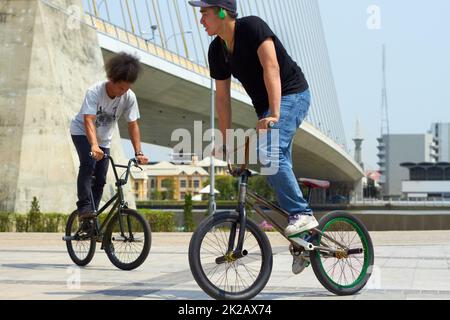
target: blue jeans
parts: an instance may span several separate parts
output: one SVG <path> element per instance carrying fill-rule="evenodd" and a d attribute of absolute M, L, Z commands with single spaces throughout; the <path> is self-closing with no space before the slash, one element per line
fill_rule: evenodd
<path fill-rule="evenodd" d="M 306 117 L 310 107 L 311 98 L 310 91 L 307 90 L 301 93 L 291 95 L 283 96 L 281 103 L 281 112 L 279 121 L 272 130 L 268 132 L 266 141 L 259 144 L 259 152 L 263 154 L 269 160 L 263 167 L 275 166 L 277 174 L 267 176 L 269 183 L 274 190 L 280 207 L 292 216 L 300 214 L 303 215 L 314 215 L 303 195 L 296 177 L 293 171 L 292 158 L 292 146 L 294 137 L 301 124 Z M 276 129 L 278 129 L 279 135 L 278 147 L 272 147 L 271 136 Z M 262 118 L 270 116 L 269 110 Z"/>
<path fill-rule="evenodd" d="M 94 159 L 90 157 L 91 147 L 86 136 L 72 136 L 72 139 L 75 145 L 80 160 L 79 175 L 78 173 L 77 185 L 78 201 L 77 203 L 78 213 L 86 213 L 95 211 L 91 200 L 91 191 L 93 196 L 95 207 L 98 211 L 104 188 L 106 181 L 109 165 L 109 159 L 104 159 L 98 162 Z M 106 154 L 110 154 L 110 149 L 106 148 L 101 148 Z M 92 185 L 92 178 L 95 177 L 94 183 Z"/>

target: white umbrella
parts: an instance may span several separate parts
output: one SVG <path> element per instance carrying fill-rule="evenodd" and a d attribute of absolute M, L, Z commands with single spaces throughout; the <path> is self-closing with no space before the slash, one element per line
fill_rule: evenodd
<path fill-rule="evenodd" d="M 211 188 L 211 187 L 209 184 L 208 186 L 201 190 L 200 193 L 201 194 L 210 194 Z M 214 188 L 214 193 L 216 194 L 220 194 L 220 192 L 215 189 Z"/>

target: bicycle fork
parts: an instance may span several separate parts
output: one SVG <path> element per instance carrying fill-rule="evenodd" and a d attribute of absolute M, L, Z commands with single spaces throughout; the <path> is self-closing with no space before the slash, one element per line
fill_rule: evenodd
<path fill-rule="evenodd" d="M 241 177 L 239 188 L 239 199 L 237 211 L 239 215 L 238 221 L 233 223 L 230 232 L 230 236 L 228 246 L 227 255 L 216 259 L 216 264 L 222 264 L 228 262 L 233 262 L 240 259 L 245 257 L 248 255 L 248 251 L 243 249 L 245 236 L 245 232 L 247 220 L 246 208 L 245 207 L 247 191 L 247 187 L 249 176 L 252 174 L 247 170 Z M 239 223 L 239 232 L 238 234 L 237 226 Z M 237 241 L 236 249 L 235 247 L 236 237 Z"/>

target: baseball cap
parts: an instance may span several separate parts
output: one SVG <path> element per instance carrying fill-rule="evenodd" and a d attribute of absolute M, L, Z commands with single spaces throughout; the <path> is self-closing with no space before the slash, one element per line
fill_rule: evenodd
<path fill-rule="evenodd" d="M 189 1 L 189 4 L 195 7 L 200 7 L 204 8 L 211 7 L 219 7 L 224 9 L 232 13 L 237 13 L 237 5 L 235 0 L 203 0 L 201 1 Z"/>

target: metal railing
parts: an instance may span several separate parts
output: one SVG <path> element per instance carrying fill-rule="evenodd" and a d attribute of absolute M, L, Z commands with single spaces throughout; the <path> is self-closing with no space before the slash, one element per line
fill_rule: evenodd
<path fill-rule="evenodd" d="M 203 44 L 211 41 L 200 28 L 195 8 L 187 8 L 187 1 L 169 0 L 160 1 L 156 0 L 83 0 L 84 9 L 88 19 L 97 31 L 117 39 L 141 50 L 175 64 L 188 70 L 209 78 L 210 78 L 206 49 Z M 240 83 L 233 79 L 232 84 L 232 89 L 240 93 L 247 94 Z M 196 21 L 196 33 L 192 30 L 186 30 L 185 26 L 193 27 L 192 19 Z M 181 15 L 181 3 L 186 4 L 186 11 Z M 188 41 L 186 37 L 190 33 L 194 41 Z M 179 38 L 181 38 L 182 46 L 179 46 Z M 169 29 L 172 34 L 167 37 Z M 151 35 L 151 38 L 146 38 L 145 35 Z M 200 47 L 203 54 L 198 53 Z M 166 4 L 163 9 L 162 3 Z"/>
<path fill-rule="evenodd" d="M 93 16 L 89 14 L 86 14 L 88 21 L 90 21 L 93 27 L 99 32 L 112 37 L 157 57 L 161 58 L 185 69 L 209 78 L 210 76 L 208 67 L 201 65 L 165 48 L 125 30 L 98 17 Z M 234 90 L 245 94 L 244 88 L 237 81 L 232 81 L 231 88 Z"/>

